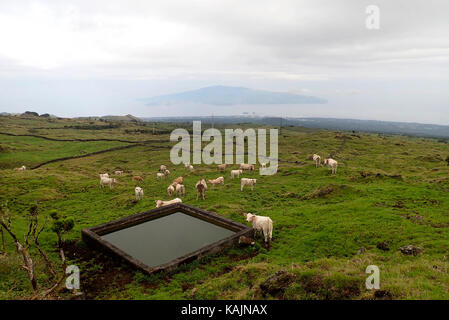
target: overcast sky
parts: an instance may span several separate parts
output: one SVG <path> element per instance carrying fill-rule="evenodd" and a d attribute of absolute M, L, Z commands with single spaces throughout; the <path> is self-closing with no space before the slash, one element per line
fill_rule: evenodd
<path fill-rule="evenodd" d="M 139 116 L 194 115 L 219 115 L 238 114 L 244 111 L 266 115 L 335 117 L 449 124 L 449 1 L 445 0 L 308 0 L 281 1 L 248 0 L 202 1 L 100 0 L 54 1 L 0 0 L 0 111 L 21 112 L 28 110 L 65 116 L 120 114 L 130 113 Z M 160 107 L 143 105 L 142 98 L 194 89 L 211 85 L 243 86 L 258 89 L 299 93 L 328 99 L 328 105 L 266 106 L 206 106 L 194 108 L 183 106 Z M 365 25 L 367 5 L 377 5 L 380 9 L 380 30 L 368 30 Z"/>

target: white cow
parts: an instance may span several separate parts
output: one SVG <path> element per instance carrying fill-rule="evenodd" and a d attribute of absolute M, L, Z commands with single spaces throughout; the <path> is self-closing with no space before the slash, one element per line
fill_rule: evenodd
<path fill-rule="evenodd" d="M 117 183 L 117 180 L 114 178 L 105 177 L 101 177 L 100 180 L 100 186 L 103 187 L 105 186 L 103 185 L 109 185 L 109 188 L 112 189 L 113 185 L 113 184 Z"/>
<path fill-rule="evenodd" d="M 165 165 L 161 165 L 160 167 L 160 171 L 162 172 L 166 172 L 164 171 L 167 170 L 167 166 Z"/>
<path fill-rule="evenodd" d="M 16 168 L 13 170 L 20 171 L 25 171 L 26 170 L 26 166 L 24 165 L 18 168 Z"/>
<path fill-rule="evenodd" d="M 236 175 L 238 178 L 241 176 L 239 175 L 243 173 L 243 170 L 231 170 L 231 177 L 233 180 Z"/>
<path fill-rule="evenodd" d="M 191 173 L 192 172 L 194 171 L 194 167 L 192 165 L 188 165 L 188 167 L 187 167 Z"/>
<path fill-rule="evenodd" d="M 338 162 L 335 160 L 331 158 L 329 158 L 324 160 L 323 164 L 328 166 L 331 170 L 332 168 L 332 174 L 336 174 L 337 172 Z"/>
<path fill-rule="evenodd" d="M 209 183 L 213 185 L 212 186 L 214 189 L 216 185 L 220 184 L 224 185 L 224 177 L 220 176 L 222 177 L 219 177 L 213 180 L 208 180 Z"/>
<path fill-rule="evenodd" d="M 101 173 L 99 174 L 100 178 L 106 177 L 104 178 L 109 178 L 109 174 L 107 173 L 102 173 L 104 174 Z"/>
<path fill-rule="evenodd" d="M 255 167 L 253 164 L 240 164 L 240 165 L 239 169 L 243 170 L 247 170 L 254 171 Z"/>
<path fill-rule="evenodd" d="M 178 198 L 175 198 L 175 199 L 168 201 L 157 200 L 155 201 L 156 205 L 156 208 L 158 208 L 172 204 L 178 203 L 182 203 L 182 200 Z"/>
<path fill-rule="evenodd" d="M 202 179 L 196 183 L 195 187 L 197 191 L 197 196 L 196 200 L 198 200 L 199 196 L 201 195 L 201 196 L 204 201 L 205 197 L 205 194 L 207 189 L 207 185 L 205 180 L 204 178 Z"/>
<path fill-rule="evenodd" d="M 253 223 L 252 224 L 252 225 L 256 232 L 262 232 L 265 240 L 265 242 L 272 241 L 273 222 L 269 217 L 263 216 L 259 216 L 249 213 L 243 215 L 246 217 L 247 222 Z"/>
<path fill-rule="evenodd" d="M 161 179 L 161 180 L 165 178 L 166 177 L 164 173 L 162 173 L 158 172 L 156 175 L 157 180 Z"/>
<path fill-rule="evenodd" d="M 179 195 L 184 196 L 185 194 L 185 186 L 182 184 L 176 184 L 176 194 Z"/>
<path fill-rule="evenodd" d="M 315 154 L 313 154 L 312 158 L 316 165 L 317 168 L 320 165 L 321 161 L 321 157 L 319 155 Z"/>
<path fill-rule="evenodd" d="M 170 171 L 169 170 L 166 170 L 165 169 L 164 174 L 167 178 L 170 174 Z"/>
<path fill-rule="evenodd" d="M 117 170 L 113 172 L 115 173 L 114 174 L 118 176 L 122 176 L 123 172 L 124 171 Z"/>
<path fill-rule="evenodd" d="M 135 190 L 136 200 L 139 200 L 143 198 L 144 194 L 143 189 L 140 187 L 136 187 Z"/>
<path fill-rule="evenodd" d="M 171 185 L 167 188 L 167 192 L 169 196 L 173 196 L 173 195 L 175 191 L 175 187 L 172 185 Z"/>
<path fill-rule="evenodd" d="M 241 178 L 241 191 L 243 191 L 244 186 L 250 186 L 251 188 L 251 190 L 253 190 L 255 183 L 256 185 L 257 179 Z"/>

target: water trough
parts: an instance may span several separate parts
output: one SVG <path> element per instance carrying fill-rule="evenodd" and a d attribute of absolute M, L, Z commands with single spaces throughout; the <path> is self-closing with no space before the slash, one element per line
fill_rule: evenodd
<path fill-rule="evenodd" d="M 253 236 L 252 228 L 207 211 L 182 203 L 175 204 L 132 215 L 124 218 L 82 230 L 82 239 L 90 246 L 118 257 L 126 261 L 146 273 L 151 274 L 158 271 L 171 270 L 176 268 L 181 264 L 190 262 L 209 254 L 218 252 L 238 242 L 240 236 Z"/>

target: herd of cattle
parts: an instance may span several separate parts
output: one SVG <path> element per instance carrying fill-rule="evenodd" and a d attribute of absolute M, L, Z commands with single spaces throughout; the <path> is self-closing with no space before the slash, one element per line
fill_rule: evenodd
<path fill-rule="evenodd" d="M 244 213 L 246 221 L 252 223 L 254 230 L 262 233 L 266 242 L 271 241 L 272 237 L 273 222 L 269 217 L 259 216 L 249 213 Z M 256 167 L 252 164 L 240 164 L 239 170 L 231 170 L 230 175 L 231 179 L 237 178 L 241 179 L 240 188 L 242 192 L 245 187 L 250 187 L 252 191 L 257 182 L 257 179 L 250 178 L 239 178 L 244 171 L 254 171 Z M 194 185 L 197 192 L 197 201 L 200 197 L 204 200 L 206 196 L 206 192 L 208 188 L 207 182 L 214 188 L 218 185 L 224 185 L 224 176 L 218 178 L 206 181 L 203 177 Z M 184 196 L 186 191 L 184 184 L 184 178 L 180 175 L 167 187 L 167 192 L 170 197 L 175 196 Z M 332 171 L 332 175 L 337 173 L 338 162 L 332 158 L 328 158 L 321 162 L 321 157 L 314 153 L 307 158 L 315 162 L 316 167 L 323 165 L 328 166 Z M 118 183 L 117 179 L 110 177 L 108 173 L 100 173 L 100 187 L 108 185 L 111 190 L 114 184 Z M 157 180 L 169 179 L 170 172 L 165 165 L 161 165 L 156 175 Z M 176 198 L 168 201 L 156 200 L 156 208 L 182 202 L 181 198 Z M 145 191 L 139 186 L 135 186 L 135 193 L 136 201 L 142 200 Z M 217 168 L 219 172 L 224 172 L 228 165 L 226 164 L 220 164 Z M 133 176 L 133 182 L 143 182 L 143 178 L 139 176 Z M 188 163 L 184 165 L 191 173 L 194 172 L 194 167 Z M 123 171 L 118 170 L 114 171 L 114 176 L 123 176 Z M 27 169 L 23 165 L 22 167 L 13 169 L 17 171 L 23 171 Z M 261 163 L 261 168 L 266 168 L 266 163 Z"/>
<path fill-rule="evenodd" d="M 272 237 L 273 222 L 269 217 L 259 216 L 249 213 L 244 213 L 246 221 L 252 223 L 254 230 L 262 233 L 266 242 L 271 241 Z M 242 192 L 245 186 L 253 189 L 257 182 L 257 179 L 252 178 L 239 178 L 245 171 L 255 171 L 255 165 L 251 164 L 240 164 L 239 169 L 230 171 L 230 175 L 231 179 L 238 178 L 240 179 L 240 188 Z M 197 195 L 196 200 L 200 198 L 205 199 L 208 187 L 207 182 L 214 188 L 218 185 L 225 185 L 224 177 L 221 176 L 215 179 L 207 180 L 203 178 L 198 181 L 195 185 Z M 167 187 L 167 192 L 170 197 L 175 196 L 184 196 L 186 191 L 184 184 L 184 178 L 180 175 Z M 336 174 L 338 165 L 337 161 L 331 158 L 327 158 L 321 164 L 321 158 L 318 154 L 309 155 L 309 159 L 314 161 L 316 166 L 326 165 L 332 170 L 332 174 Z M 117 181 L 115 178 L 110 178 L 108 173 L 104 173 L 99 175 L 101 188 L 108 184 L 111 189 Z M 156 175 L 156 180 L 165 180 L 169 178 L 170 172 L 165 165 L 161 165 Z M 182 202 L 178 197 L 168 201 L 156 200 L 156 208 Z M 144 192 L 141 187 L 136 186 L 135 191 L 136 201 L 143 198 Z M 225 172 L 228 164 L 221 164 L 217 166 L 218 172 Z M 194 167 L 188 163 L 184 165 L 190 172 L 194 172 Z M 133 181 L 138 182 L 144 181 L 141 176 L 133 176 Z M 122 175 L 124 171 L 115 171 L 114 174 L 118 176 Z M 261 168 L 266 168 L 266 163 L 261 163 Z"/>

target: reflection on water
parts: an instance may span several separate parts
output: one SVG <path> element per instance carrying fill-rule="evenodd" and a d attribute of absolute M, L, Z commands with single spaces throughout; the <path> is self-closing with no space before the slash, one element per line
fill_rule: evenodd
<path fill-rule="evenodd" d="M 154 267 L 163 264 L 199 249 L 207 245 L 223 239 L 234 234 L 234 232 L 224 228 L 191 216 L 180 212 L 179 212 L 140 224 L 101 236 L 101 237 L 129 255 L 150 267 Z"/>

